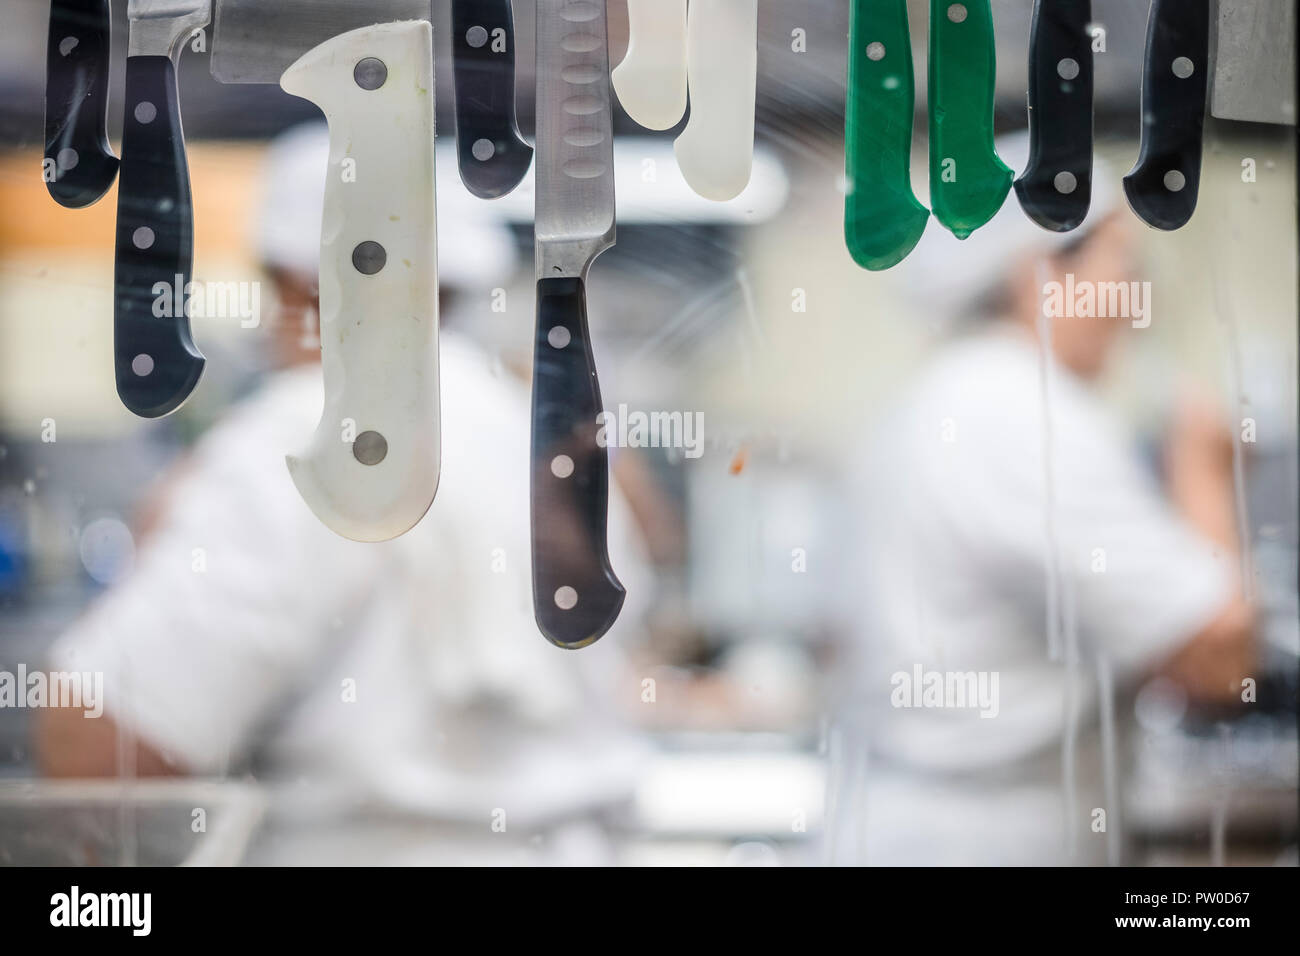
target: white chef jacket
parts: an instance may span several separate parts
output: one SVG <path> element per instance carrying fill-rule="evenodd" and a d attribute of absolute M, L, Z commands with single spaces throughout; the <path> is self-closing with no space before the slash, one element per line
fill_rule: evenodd
<path fill-rule="evenodd" d="M 1067 827 L 1081 859 L 1095 858 L 1105 837 L 1091 828 L 1094 817 L 1104 799 L 1094 731 L 1098 660 L 1120 682 L 1168 654 L 1210 622 L 1232 599 L 1233 561 L 1186 525 L 1164 500 L 1127 434 L 1086 384 L 1053 361 L 1045 415 L 1040 349 L 1031 335 L 995 324 L 950 347 L 926 369 L 884 421 L 864 461 L 860 487 L 863 599 L 848 701 L 859 745 L 869 753 L 864 802 L 868 861 L 893 864 L 1066 863 Z M 923 672 L 998 674 L 997 716 L 981 717 L 979 708 L 897 706 L 898 673 L 915 676 L 918 663 Z M 1055 585 L 1060 647 L 1079 651 L 1074 667 L 1049 656 L 1047 576 L 1050 535 L 1058 557 Z M 1064 788 L 1060 755 L 1070 699 L 1079 727 L 1076 788 Z"/>
<path fill-rule="evenodd" d="M 574 653 L 547 644 L 532 619 L 529 561 L 529 416 L 527 391 L 461 338 L 445 332 L 441 338 L 442 476 L 436 499 L 422 522 L 405 536 L 379 545 L 351 542 L 326 529 L 300 499 L 283 462 L 285 454 L 305 447 L 323 407 L 320 368 L 314 365 L 280 373 L 201 439 L 156 531 L 144 544 L 132 574 L 108 592 L 53 649 L 54 666 L 105 673 L 106 713 L 195 773 L 220 774 L 256 748 L 275 775 L 343 783 L 367 797 L 419 811 L 483 819 L 504 808 L 511 824 L 538 820 L 625 795 L 641 750 L 607 713 L 614 696 L 639 692 L 619 669 L 620 645 L 631 638 L 649 586 L 623 501 L 611 488 L 609 537 L 612 563 L 630 593 L 621 619 L 598 644 Z"/>

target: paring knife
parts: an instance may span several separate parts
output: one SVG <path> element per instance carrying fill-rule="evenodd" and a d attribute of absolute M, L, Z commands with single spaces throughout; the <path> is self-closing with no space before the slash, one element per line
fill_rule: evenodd
<path fill-rule="evenodd" d="M 854 0 L 851 6 L 845 139 L 846 163 L 845 240 L 854 261 L 868 270 L 884 270 L 898 263 L 913 249 L 923 234 L 930 212 L 915 198 L 910 181 L 910 158 L 914 105 L 914 82 L 906 0 Z"/>
<path fill-rule="evenodd" d="M 1191 219 L 1197 202 L 1202 154 L 1202 139 L 1209 69 L 1209 0 L 1152 0 L 1149 16 L 1142 84 L 1142 133 L 1137 163 L 1122 182 L 1131 209 L 1147 224 L 1165 231 L 1179 228 Z"/>
<path fill-rule="evenodd" d="M 1088 26 L 1091 21 L 1091 0 L 1035 0 L 1029 52 L 1029 165 L 1014 185 L 1022 208 L 1033 221 L 1050 231 L 1065 232 L 1077 227 L 1085 220 L 1090 205 L 1093 149 L 1093 58 Z"/>
<path fill-rule="evenodd" d="M 452 0 L 453 59 L 458 156 L 461 179 L 471 193 L 487 200 L 508 194 L 518 185 L 531 165 L 533 150 L 521 137 L 516 123 L 514 26 L 510 0 Z"/>
<path fill-rule="evenodd" d="M 434 87 L 431 26 L 425 19 L 369 26 L 333 37 L 304 55 L 284 73 L 281 87 L 318 105 L 328 118 L 330 133 L 329 170 L 325 186 L 319 286 L 320 335 L 325 393 L 323 415 L 306 453 L 285 459 L 299 493 L 323 523 L 341 535 L 359 541 L 384 541 L 406 532 L 425 515 L 437 490 L 440 460 L 437 334 L 438 322 L 434 168 Z"/>
<path fill-rule="evenodd" d="M 607 551 L 608 453 L 598 440 L 598 418 L 602 408 L 586 313 L 585 277 L 593 259 L 615 242 L 615 212 L 612 131 L 605 0 L 537 0 L 537 155 L 535 228 L 538 287 L 532 406 L 531 479 L 532 576 L 535 617 L 542 634 L 559 647 L 573 649 L 592 644 L 611 627 L 624 602 L 624 589 L 611 568 Z"/>
<path fill-rule="evenodd" d="M 178 409 L 198 383 L 205 361 L 192 340 L 185 301 L 191 274 L 193 233 L 190 186 L 178 100 L 176 61 L 186 40 L 209 22 L 209 0 L 128 0 L 128 17 L 130 22 L 116 232 L 114 327 L 115 374 L 119 396 L 129 410 L 143 417 L 160 417 Z"/>
<path fill-rule="evenodd" d="M 626 113 L 638 124 L 649 129 L 664 130 L 676 125 L 684 116 L 687 104 L 687 0 L 628 0 L 629 42 L 626 56 L 612 72 L 613 88 Z"/>
<path fill-rule="evenodd" d="M 116 178 L 119 163 L 107 141 L 107 108 L 111 23 L 110 0 L 51 0 L 48 38 L 45 113 L 45 157 L 48 171 L 45 179 L 51 196 L 62 206 L 80 209 L 101 199 Z"/>
<path fill-rule="evenodd" d="M 1001 207 L 1011 186 L 1013 173 L 996 154 L 994 146 L 993 113 L 996 76 L 996 57 L 990 0 L 930 0 L 929 80 L 930 178 L 931 204 L 935 217 L 961 240 L 988 221 Z"/>
<path fill-rule="evenodd" d="M 695 192 L 709 200 L 726 201 L 738 196 L 748 184 L 752 170 L 757 66 L 757 0 L 690 0 L 687 30 L 687 67 L 690 109 L 687 125 L 674 144 L 681 173 Z"/>

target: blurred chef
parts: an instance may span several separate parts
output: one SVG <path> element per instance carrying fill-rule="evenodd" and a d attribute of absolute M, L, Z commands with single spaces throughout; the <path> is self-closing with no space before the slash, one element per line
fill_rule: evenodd
<path fill-rule="evenodd" d="M 529 401 L 526 388 L 456 330 L 455 297 L 505 284 L 516 257 L 512 236 L 449 175 L 439 179 L 439 259 L 444 314 L 440 357 L 443 467 L 437 498 L 423 521 L 406 536 L 380 545 L 350 542 L 325 529 L 299 497 L 284 465 L 284 454 L 304 446 L 323 407 L 315 292 L 328 138 L 324 125 L 310 124 L 286 133 L 270 150 L 258 244 L 280 302 L 275 342 L 283 367 L 203 438 L 169 490 L 131 576 L 109 591 L 53 650 L 58 667 L 104 672 L 107 704 L 104 720 L 70 720 L 50 709 L 37 733 L 44 770 L 58 776 L 260 773 L 341 788 L 363 801 L 489 825 L 524 828 L 624 797 L 638 751 L 606 712 L 606 696 L 618 690 L 618 649 L 635 623 L 640 559 L 620 497 L 611 494 L 610 556 L 631 595 L 621 621 L 603 641 L 579 653 L 561 651 L 545 642 L 532 620 L 529 568 L 528 475 Z M 121 761 L 117 733 L 130 743 Z M 531 318 L 519 316 L 525 342 Z"/>
<path fill-rule="evenodd" d="M 1156 674 L 1179 683 L 1193 699 L 1237 701 L 1251 666 L 1251 617 L 1238 582 L 1230 436 L 1207 405 L 1188 404 L 1168 435 L 1163 489 L 1122 423 L 1109 412 L 1094 386 L 1124 337 L 1150 325 L 1153 313 L 1138 279 L 1137 228 L 1108 169 L 1099 163 L 1091 213 L 1081 230 L 1058 236 L 1031 224 L 1012 195 L 993 221 L 962 243 L 933 223 L 902 274 L 918 291 L 930 315 L 965 319 L 884 420 L 862 463 L 863 616 L 845 719 L 866 752 L 865 857 L 878 864 L 1049 864 L 1105 860 L 1106 833 L 1097 828 L 1099 808 L 1117 825 L 1119 809 L 1106 803 L 1097 744 L 1098 687 Z M 1007 164 L 1025 167 L 1024 137 L 999 144 Z M 1125 283 L 1127 305 L 1116 309 L 1108 283 Z"/>

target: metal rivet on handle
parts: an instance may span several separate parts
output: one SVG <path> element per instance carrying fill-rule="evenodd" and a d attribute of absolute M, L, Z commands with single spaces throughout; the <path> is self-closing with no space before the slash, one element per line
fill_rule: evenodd
<path fill-rule="evenodd" d="M 137 121 L 143 125 L 147 125 L 153 122 L 157 115 L 157 109 L 150 101 L 142 101 L 136 105 L 134 112 L 134 116 Z"/>
<path fill-rule="evenodd" d="M 576 606 L 578 599 L 578 595 L 575 589 L 569 586 L 562 586 L 554 593 L 554 599 L 556 606 L 562 610 L 569 610 Z"/>
<path fill-rule="evenodd" d="M 380 243 L 372 241 L 363 241 L 356 246 L 352 254 L 352 262 L 356 270 L 364 275 L 374 275 L 381 271 L 386 265 L 386 251 Z"/>
<path fill-rule="evenodd" d="M 569 477 L 573 474 L 575 467 L 573 459 L 570 456 L 561 454 L 556 456 L 552 459 L 550 467 L 554 476 L 558 478 L 565 479 Z"/>
<path fill-rule="evenodd" d="M 1071 81 L 1077 78 L 1080 72 L 1080 67 L 1078 62 L 1072 58 L 1067 57 L 1058 61 L 1056 69 L 1059 76 L 1064 80 Z"/>
<path fill-rule="evenodd" d="M 967 19 L 968 13 L 967 9 L 962 3 L 952 3 L 947 9 L 947 16 L 950 21 L 954 23 L 962 23 Z"/>
<path fill-rule="evenodd" d="M 1195 68 L 1192 60 L 1184 56 L 1180 56 L 1175 59 L 1172 64 L 1172 71 L 1175 76 L 1180 79 L 1186 79 L 1193 75 Z"/>
<path fill-rule="evenodd" d="M 56 165 L 60 171 L 67 171 L 76 167 L 79 162 L 79 154 L 74 148 L 68 147 L 58 151 L 56 158 Z"/>
<path fill-rule="evenodd" d="M 566 347 L 571 341 L 571 334 L 568 329 L 562 326 L 554 326 L 549 331 L 547 335 L 547 341 L 553 348 L 562 349 Z"/>
<path fill-rule="evenodd" d="M 887 50 L 882 42 L 877 41 L 869 44 L 866 49 L 866 53 L 868 58 L 873 61 L 879 61 L 883 59 Z"/>
<path fill-rule="evenodd" d="M 1059 193 L 1067 195 L 1073 193 L 1076 189 L 1078 184 L 1077 179 L 1074 174 L 1068 171 L 1063 171 L 1054 176 L 1054 187 Z"/>
<path fill-rule="evenodd" d="M 494 144 L 490 139 L 482 138 L 477 140 L 472 144 L 471 151 L 475 159 L 481 162 L 484 162 L 491 159 L 495 153 L 496 149 Z"/>
<path fill-rule="evenodd" d="M 1170 170 L 1164 175 L 1163 180 L 1164 185 L 1170 192 L 1178 192 L 1185 188 L 1186 183 L 1186 179 L 1183 173 L 1178 170 Z"/>
<path fill-rule="evenodd" d="M 133 373 L 139 377 L 146 377 L 151 374 L 155 367 L 154 359 L 148 354 L 141 353 L 135 356 L 132 361 L 131 366 Z"/>
<path fill-rule="evenodd" d="M 360 433 L 356 438 L 352 447 L 354 458 L 364 465 L 371 466 L 377 465 L 385 459 L 388 451 L 388 444 L 383 435 L 372 430 Z"/>
<path fill-rule="evenodd" d="M 388 72 L 386 65 L 382 60 L 374 57 L 366 57 L 359 61 L 354 68 L 354 79 L 358 86 L 364 90 L 373 91 L 382 87 L 387 80 Z"/>
<path fill-rule="evenodd" d="M 488 31 L 484 27 L 476 25 L 471 27 L 466 34 L 466 41 L 471 48 L 480 48 L 485 45 L 489 37 Z"/>
<path fill-rule="evenodd" d="M 139 249 L 146 250 L 152 247 L 155 241 L 155 232 L 149 227 L 143 226 L 138 228 L 133 232 L 132 237 L 133 244 Z"/>

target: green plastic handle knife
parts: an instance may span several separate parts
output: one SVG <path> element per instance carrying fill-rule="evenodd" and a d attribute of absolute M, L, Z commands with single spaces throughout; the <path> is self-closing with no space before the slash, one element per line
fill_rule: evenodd
<path fill-rule="evenodd" d="M 993 112 L 996 75 L 996 56 L 990 0 L 931 0 L 929 67 L 930 191 L 935 218 L 962 240 L 994 216 L 1005 201 L 1014 173 L 996 155 L 993 140 Z"/>
<path fill-rule="evenodd" d="M 906 0 L 853 0 L 851 8 L 845 140 L 846 164 L 845 237 L 850 254 L 859 265 L 873 271 L 888 269 L 902 260 L 917 244 L 928 221 L 929 211 L 915 198 L 910 181 L 910 147 L 914 106 L 914 83 Z"/>

